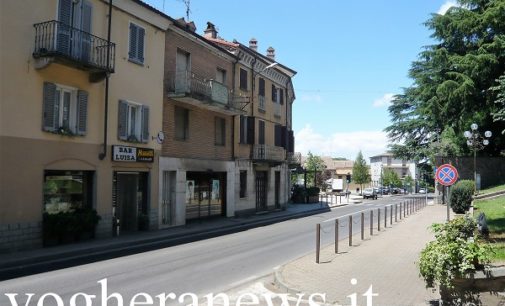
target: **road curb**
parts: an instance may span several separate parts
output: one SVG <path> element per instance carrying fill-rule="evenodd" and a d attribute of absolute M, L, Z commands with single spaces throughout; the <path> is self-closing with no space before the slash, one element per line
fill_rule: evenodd
<path fill-rule="evenodd" d="M 120 241 L 111 245 L 91 246 L 85 251 L 81 249 L 73 250 L 64 250 L 50 254 L 46 254 L 39 256 L 34 256 L 20 259 L 8 260 L 0 264 L 0 280 L 5 280 L 32 274 L 46 272 L 99 261 L 124 256 L 145 252 L 221 236 L 286 221 L 310 216 L 331 211 L 330 207 L 323 207 L 312 210 L 294 213 L 288 215 L 267 217 L 261 220 L 246 221 L 236 224 L 228 225 L 211 229 L 191 231 L 183 234 L 179 233 L 169 235 L 162 237 L 153 237 L 136 241 Z"/>
<path fill-rule="evenodd" d="M 302 291 L 298 289 L 290 287 L 284 280 L 282 273 L 284 266 L 279 266 L 274 268 L 274 278 L 273 282 L 276 288 L 277 289 L 282 293 L 287 293 L 293 295 L 295 295 L 299 293 L 302 293 Z"/>

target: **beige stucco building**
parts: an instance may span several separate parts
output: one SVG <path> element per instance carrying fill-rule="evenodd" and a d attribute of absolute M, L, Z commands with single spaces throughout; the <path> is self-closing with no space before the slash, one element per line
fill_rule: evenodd
<path fill-rule="evenodd" d="M 93 0 L 51 0 L 25 1 L 8 0 L 0 2 L 0 38 L 10 46 L 0 50 L 0 251 L 35 247 L 42 245 L 42 218 L 44 212 L 52 213 L 79 208 L 94 208 L 101 217 L 96 234 L 102 236 L 138 230 L 141 220 L 149 219 L 150 228 L 157 228 L 159 223 L 158 188 L 158 158 L 162 149 L 155 138 L 162 129 L 163 71 L 165 32 L 170 22 L 166 17 L 139 1 L 127 0 L 114 0 L 109 20 L 109 1 Z M 107 34 L 110 20 L 110 42 Z"/>

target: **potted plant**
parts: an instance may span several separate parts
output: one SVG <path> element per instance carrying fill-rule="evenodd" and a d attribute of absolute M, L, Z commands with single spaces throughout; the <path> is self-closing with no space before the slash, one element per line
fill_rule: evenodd
<path fill-rule="evenodd" d="M 443 224 L 433 224 L 432 228 L 435 234 L 435 240 L 428 243 L 421 253 L 419 261 L 420 276 L 423 278 L 428 288 L 438 285 L 444 305 L 463 305 L 460 303 L 475 303 L 477 298 L 475 294 L 465 286 L 461 286 L 461 281 L 467 274 L 484 269 L 484 264 L 489 262 L 491 250 L 488 244 L 481 241 L 476 233 L 476 222 L 469 216 L 455 219 Z"/>

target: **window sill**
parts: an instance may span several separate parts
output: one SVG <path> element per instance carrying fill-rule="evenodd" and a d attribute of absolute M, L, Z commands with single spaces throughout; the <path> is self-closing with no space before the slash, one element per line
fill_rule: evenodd
<path fill-rule="evenodd" d="M 142 61 L 136 60 L 138 59 L 128 58 L 128 61 L 132 63 L 136 64 L 143 67 L 144 66 L 144 62 Z"/>
<path fill-rule="evenodd" d="M 264 109 L 258 108 L 258 111 L 263 114 L 267 113 L 266 112 L 266 110 Z"/>
<path fill-rule="evenodd" d="M 71 131 L 63 130 L 57 130 L 53 131 L 43 130 L 46 132 L 57 135 L 71 137 L 80 137 L 84 136 Z"/>

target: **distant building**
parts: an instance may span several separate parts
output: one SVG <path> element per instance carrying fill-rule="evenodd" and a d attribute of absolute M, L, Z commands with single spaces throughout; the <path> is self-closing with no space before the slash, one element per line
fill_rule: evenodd
<path fill-rule="evenodd" d="M 416 163 L 413 161 L 409 161 L 395 158 L 392 153 L 387 152 L 382 154 L 370 157 L 371 171 L 371 182 L 372 186 L 381 186 L 381 175 L 385 169 L 390 169 L 396 172 L 401 180 L 405 179 L 405 177 L 410 176 L 412 179 L 417 180 L 417 172 Z"/>

